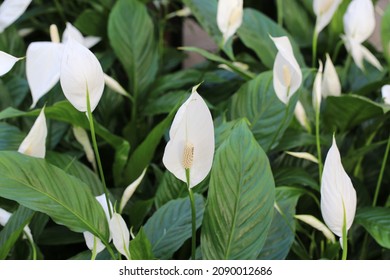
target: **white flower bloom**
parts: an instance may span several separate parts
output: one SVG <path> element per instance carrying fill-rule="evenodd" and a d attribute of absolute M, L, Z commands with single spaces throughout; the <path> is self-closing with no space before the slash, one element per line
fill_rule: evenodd
<path fill-rule="evenodd" d="M 80 31 L 71 24 L 72 23 L 67 22 L 66 24 L 66 28 L 63 34 L 62 39 L 62 43 L 66 43 L 69 38 L 72 38 L 87 48 L 90 48 L 97 44 L 97 43 L 101 41 L 101 37 L 90 36 L 84 37 Z"/>
<path fill-rule="evenodd" d="M 91 112 L 95 109 L 103 93 L 104 87 L 104 78 L 103 71 L 99 62 L 94 54 L 81 44 L 71 38 L 70 37 L 65 45 L 61 63 L 60 78 L 61 86 L 65 96 L 76 109 L 82 112 L 87 112 L 87 92 L 90 100 Z"/>
<path fill-rule="evenodd" d="M 284 36 L 282 37 L 271 37 L 276 46 L 278 50 L 275 60 L 273 68 L 273 83 L 274 89 L 278 98 L 285 104 L 287 104 L 292 96 L 299 88 L 302 82 L 302 73 L 300 68 L 294 56 L 292 47 L 288 37 Z"/>
<path fill-rule="evenodd" d="M 73 129 L 73 133 L 78 143 L 79 142 L 82 146 L 83 148 L 85 153 L 88 160 L 92 165 L 92 166 L 95 171 L 97 170 L 96 167 L 95 155 L 92 147 L 87 133 L 82 127 L 78 127 L 74 126 Z"/>
<path fill-rule="evenodd" d="M 22 58 L 17 58 L 2 51 L 0 51 L 0 76 L 2 76 L 9 72 L 13 67 L 17 61 L 18 61 Z"/>
<path fill-rule="evenodd" d="M 223 35 L 224 42 L 228 41 L 229 38 L 234 35 L 234 34 L 241 25 L 243 18 L 243 0 L 218 0 L 217 19 L 217 24 L 219 29 Z"/>
<path fill-rule="evenodd" d="M 322 88 L 322 76 L 323 66 L 321 61 L 319 61 L 319 67 L 314 81 L 313 88 L 312 103 L 313 101 L 313 107 L 317 112 L 320 108 L 321 104 L 322 92 L 321 94 Z"/>
<path fill-rule="evenodd" d="M 17 20 L 26 10 L 29 5 L 32 1 L 33 0 L 4 0 L 2 4 L 0 6 L 0 33 L 1 33 L 9 26 Z"/>
<path fill-rule="evenodd" d="M 125 96 L 130 96 L 130 94 L 119 84 L 120 83 L 108 75 L 104 73 L 104 79 L 105 85 L 107 85 L 110 89 L 119 94 Z"/>
<path fill-rule="evenodd" d="M 333 243 L 335 243 L 336 242 L 335 237 L 331 231 L 319 220 L 315 217 L 311 215 L 295 215 L 294 217 L 299 220 L 304 222 L 309 225 L 318 230 L 321 231 L 326 238 Z"/>
<path fill-rule="evenodd" d="M 163 159 L 164 166 L 179 179 L 186 183 L 186 169 L 190 169 L 190 178 L 189 187 L 191 188 L 197 185 L 207 176 L 211 169 L 214 155 L 214 127 L 211 114 L 206 104 L 200 95 L 196 92 L 198 85 L 192 88 L 192 94 L 187 100 L 179 109 L 175 116 L 169 133 L 170 139 L 165 148 Z"/>
<path fill-rule="evenodd" d="M 342 165 L 339 151 L 336 144 L 335 138 L 333 136 L 333 143 L 326 157 L 322 176 L 321 189 L 321 209 L 322 215 L 326 224 L 333 233 L 342 238 L 342 231 L 345 215 L 346 221 L 346 229 L 348 231 L 352 224 L 355 216 L 357 200 L 356 192 L 349 177 L 345 171 Z"/>
<path fill-rule="evenodd" d="M 41 158 L 45 158 L 46 148 L 46 143 L 47 131 L 46 120 L 44 112 L 44 108 L 42 108 L 41 112 L 33 125 L 30 131 L 19 147 L 18 152 L 27 155 L 34 157 Z"/>
<path fill-rule="evenodd" d="M 298 158 L 305 159 L 307 160 L 318 164 L 318 159 L 313 155 L 309 153 L 305 152 L 294 152 L 286 151 L 286 153 L 290 155 Z"/>
<path fill-rule="evenodd" d="M 301 125 L 303 127 L 307 130 L 310 131 L 310 125 L 304 108 L 301 102 L 299 101 L 298 101 L 295 108 L 294 113 L 296 118 Z"/>
<path fill-rule="evenodd" d="M 122 196 L 120 204 L 119 211 L 122 212 L 125 206 L 134 193 L 135 191 L 142 181 L 143 178 L 146 173 L 147 168 L 145 168 L 140 176 L 126 188 Z"/>
<path fill-rule="evenodd" d="M 317 18 L 316 22 L 315 31 L 318 34 L 329 24 L 338 7 L 342 1 L 343 0 L 314 0 L 313 3 L 313 9 L 315 14 Z"/>
<path fill-rule="evenodd" d="M 335 68 L 329 55 L 330 54 L 326 54 L 326 60 L 324 69 L 323 74 L 322 87 L 322 95 L 325 99 L 328 96 L 340 96 L 341 94 L 341 84 Z"/>
<path fill-rule="evenodd" d="M 390 105 L 390 85 L 384 85 L 381 90 L 382 97 L 384 101 L 384 103 Z"/>
<path fill-rule="evenodd" d="M 130 242 L 130 233 L 125 222 L 120 214 L 116 213 L 114 213 L 109 223 L 109 226 L 111 234 L 113 239 L 113 243 L 115 247 L 122 255 L 126 256 L 127 259 L 131 259 L 130 254 L 129 248 Z"/>
<path fill-rule="evenodd" d="M 349 5 L 343 19 L 345 35 L 342 38 L 345 44 L 347 51 L 350 53 L 356 64 L 360 69 L 364 70 L 363 63 L 363 59 L 367 60 L 371 64 L 381 71 L 382 67 L 379 62 L 371 52 L 361 44 L 371 36 L 375 28 L 375 17 L 373 4 L 371 0 L 353 0 Z"/>

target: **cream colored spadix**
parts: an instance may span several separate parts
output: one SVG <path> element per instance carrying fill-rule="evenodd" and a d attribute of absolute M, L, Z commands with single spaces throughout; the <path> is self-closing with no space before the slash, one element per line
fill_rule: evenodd
<path fill-rule="evenodd" d="M 34 123 L 27 136 L 22 142 L 19 147 L 18 152 L 27 155 L 34 157 L 41 158 L 45 158 L 46 149 L 46 145 L 47 131 L 46 120 L 44 112 L 44 108 L 43 107 L 38 117 Z"/>
<path fill-rule="evenodd" d="M 2 76 L 9 72 L 13 67 L 17 61 L 18 61 L 23 58 L 18 58 L 8 54 L 2 51 L 0 51 L 0 76 Z"/>
<path fill-rule="evenodd" d="M 223 35 L 224 43 L 232 36 L 233 36 L 237 29 L 241 26 L 243 17 L 243 0 L 218 0 L 217 19 L 217 24 L 219 29 Z"/>
<path fill-rule="evenodd" d="M 390 105 L 390 85 L 385 85 L 381 88 L 381 92 L 384 103 Z"/>
<path fill-rule="evenodd" d="M 342 231 L 344 223 L 344 216 L 345 214 L 346 230 L 348 231 L 352 224 L 355 216 L 357 200 L 356 192 L 349 177 L 342 166 L 340 154 L 336 144 L 335 138 L 333 136 L 333 143 L 326 157 L 322 176 L 321 189 L 321 210 L 323 218 L 326 224 L 331 231 L 338 236 L 342 238 Z"/>
<path fill-rule="evenodd" d="M 130 242 L 130 233 L 125 222 L 120 214 L 116 213 L 114 213 L 109 223 L 109 226 L 111 234 L 113 239 L 113 243 L 116 249 L 123 255 L 128 259 L 131 259 L 130 254 L 129 248 Z"/>
<path fill-rule="evenodd" d="M 26 10 L 29 5 L 32 1 L 33 0 L 4 0 L 0 6 L 0 33 L 1 33 L 9 26 L 17 20 Z"/>
<path fill-rule="evenodd" d="M 274 89 L 278 98 L 285 104 L 287 104 L 292 96 L 298 89 L 302 82 L 302 74 L 299 66 L 294 56 L 292 47 L 288 37 L 285 36 L 281 37 L 271 37 L 278 51 L 274 62 L 273 71 L 273 81 Z"/>
<path fill-rule="evenodd" d="M 364 70 L 363 64 L 363 60 L 367 60 L 371 64 L 381 71 L 382 67 L 374 55 L 366 48 L 361 44 L 371 36 L 375 28 L 375 17 L 373 4 L 371 0 L 353 0 L 349 5 L 343 19 L 345 35 L 341 36 L 344 42 L 347 50 L 351 55 L 355 63 L 360 69 Z"/>
<path fill-rule="evenodd" d="M 163 159 L 164 166 L 179 179 L 186 183 L 186 169 L 190 169 L 190 186 L 191 188 L 197 185 L 207 176 L 211 169 L 214 153 L 214 128 L 211 114 L 205 102 L 197 92 L 197 86 L 192 88 L 192 94 L 179 109 L 175 116 L 169 133 L 170 139 L 165 148 Z"/>
<path fill-rule="evenodd" d="M 95 109 L 102 95 L 104 88 L 104 75 L 100 64 L 95 55 L 84 46 L 71 38 L 70 37 L 65 45 L 61 61 L 60 78 L 61 86 L 65 96 L 76 109 L 82 112 L 87 112 L 87 92 L 89 95 L 91 111 Z"/>
<path fill-rule="evenodd" d="M 316 20 L 315 31 L 318 34 L 329 24 L 332 18 L 338 7 L 342 1 L 343 0 L 314 0 L 313 3 L 313 9 L 315 14 L 317 18 Z"/>

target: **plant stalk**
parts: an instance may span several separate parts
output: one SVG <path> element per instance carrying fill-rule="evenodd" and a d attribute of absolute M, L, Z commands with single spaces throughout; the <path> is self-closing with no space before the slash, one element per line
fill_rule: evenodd
<path fill-rule="evenodd" d="M 191 252 L 191 259 L 194 260 L 195 260 L 196 247 L 196 210 L 194 196 L 192 189 L 190 187 L 190 170 L 188 167 L 186 170 L 187 187 L 188 185 L 189 196 L 191 205 L 192 223 L 192 233 Z"/>
<path fill-rule="evenodd" d="M 318 162 L 319 178 L 319 182 L 321 186 L 322 174 L 323 167 L 322 158 L 321 146 L 320 135 L 320 107 L 317 107 L 315 111 L 315 118 L 316 116 L 315 123 L 316 140 L 317 154 Z"/>
<path fill-rule="evenodd" d="M 384 155 L 380 171 L 378 179 L 374 196 L 372 206 L 374 207 L 376 206 L 379 193 L 386 165 L 389 152 L 390 148 L 390 135 L 389 135 L 386 148 L 385 155 Z"/>
<path fill-rule="evenodd" d="M 312 67 L 315 68 L 317 56 L 317 50 L 318 36 L 319 34 L 314 30 L 312 41 Z"/>

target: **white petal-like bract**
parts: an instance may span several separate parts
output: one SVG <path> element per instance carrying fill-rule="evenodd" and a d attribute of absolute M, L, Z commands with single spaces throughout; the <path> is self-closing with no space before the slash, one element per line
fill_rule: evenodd
<path fill-rule="evenodd" d="M 344 212 L 345 210 L 346 224 L 347 231 L 352 225 L 355 216 L 357 200 L 356 192 L 349 177 L 342 166 L 340 154 L 335 140 L 333 136 L 333 143 L 326 157 L 322 176 L 321 189 L 321 209 L 322 215 L 326 224 L 333 233 L 342 238 L 342 232 L 344 216 Z"/>
<path fill-rule="evenodd" d="M 309 153 L 305 152 L 294 152 L 286 151 L 286 153 L 290 155 L 298 158 L 305 159 L 312 162 L 317 163 L 318 163 L 318 159 L 313 155 Z"/>
<path fill-rule="evenodd" d="M 126 256 L 127 259 L 131 259 L 130 254 L 129 248 L 130 240 L 130 234 L 126 224 L 121 215 L 117 213 L 114 213 L 109 223 L 109 226 L 111 234 L 113 239 L 113 243 L 115 247 L 122 255 Z"/>
<path fill-rule="evenodd" d="M 9 72 L 13 67 L 17 61 L 21 59 L 8 54 L 2 51 L 0 51 L 0 76 L 2 76 Z"/>
<path fill-rule="evenodd" d="M 0 6 L 0 33 L 1 33 L 9 26 L 17 20 L 26 10 L 29 5 L 32 1 L 33 0 L 4 0 L 2 4 Z"/>
<path fill-rule="evenodd" d="M 179 179 L 186 183 L 186 168 L 190 169 L 190 188 L 194 187 L 202 181 L 209 173 L 213 162 L 215 141 L 214 138 L 214 127 L 211 114 L 205 102 L 196 90 L 197 86 L 192 89 L 192 94 L 187 100 L 179 109 L 175 116 L 169 133 L 170 139 L 165 148 L 163 159 L 164 166 Z"/>
<path fill-rule="evenodd" d="M 326 54 L 326 60 L 323 73 L 322 86 L 322 95 L 325 99 L 328 96 L 340 96 L 341 94 L 341 84 L 335 68 L 329 55 L 330 54 Z"/>
<path fill-rule="evenodd" d="M 390 105 L 390 85 L 385 85 L 381 88 L 381 92 L 384 103 Z"/>
<path fill-rule="evenodd" d="M 101 41 L 101 38 L 97 37 L 91 36 L 84 37 L 80 31 L 70 23 L 68 21 L 66 24 L 66 28 L 63 34 L 62 38 L 62 42 L 65 43 L 67 42 L 69 38 L 72 38 L 87 48 L 90 48 L 97 44 L 97 43 Z"/>
<path fill-rule="evenodd" d="M 313 9 L 316 16 L 317 17 L 315 29 L 315 32 L 320 33 L 330 22 L 332 18 L 338 7 L 342 1 L 343 0 L 314 0 L 313 3 Z"/>
<path fill-rule="evenodd" d="M 91 164 L 93 168 L 95 171 L 97 170 L 96 165 L 95 155 L 90 141 L 87 132 L 82 127 L 74 126 L 73 129 L 73 133 L 76 139 L 82 146 L 86 155 L 87 159 Z"/>
<path fill-rule="evenodd" d="M 321 94 L 322 88 L 322 84 L 323 66 L 321 61 L 319 61 L 319 68 L 316 75 L 313 86 L 313 92 L 312 97 L 313 107 L 317 112 L 320 108 L 321 104 L 322 92 Z"/>
<path fill-rule="evenodd" d="M 26 55 L 26 73 L 28 82 L 31 92 L 33 101 L 31 107 L 31 108 L 35 107 L 39 99 L 49 91 L 59 81 L 60 75 L 60 66 L 62 55 L 63 45 L 59 43 L 45 42 L 34 42 L 29 45 Z"/>
<path fill-rule="evenodd" d="M 380 71 L 383 69 L 380 63 L 374 55 L 365 47 L 360 43 L 357 42 L 357 41 L 346 36 L 342 36 L 342 38 L 345 44 L 347 50 L 351 55 L 356 65 L 362 70 L 364 70 L 364 67 L 363 60 L 366 60 Z"/>
<path fill-rule="evenodd" d="M 46 120 L 44 112 L 44 108 L 43 107 L 38 117 L 34 123 L 27 136 L 22 142 L 19 147 L 18 152 L 27 155 L 34 157 L 41 158 L 45 158 L 46 149 L 46 145 L 47 131 Z"/>
<path fill-rule="evenodd" d="M 60 83 L 65 96 L 76 109 L 82 112 L 87 112 L 87 92 L 89 95 L 91 111 L 95 109 L 103 93 L 104 87 L 104 75 L 99 61 L 93 53 L 81 44 L 71 38 L 70 37 L 65 45 L 61 63 L 60 74 Z"/>
<path fill-rule="evenodd" d="M 125 206 L 134 193 L 135 191 L 142 181 L 143 178 L 146 173 L 147 168 L 145 168 L 140 176 L 133 182 L 127 187 L 123 193 L 120 203 L 119 211 L 122 212 Z"/>
<path fill-rule="evenodd" d="M 229 38 L 234 35 L 234 34 L 241 25 L 243 18 L 243 0 L 218 0 L 217 19 L 217 24 L 219 29 L 223 35 L 224 42 L 228 41 Z"/>
<path fill-rule="evenodd" d="M 278 98 L 285 104 L 287 104 L 292 96 L 299 88 L 302 82 L 302 73 L 300 68 L 294 56 L 293 50 L 291 44 L 287 36 L 283 36 L 281 37 L 271 37 L 276 46 L 278 50 L 274 63 L 273 70 L 273 81 L 274 89 Z"/>
<path fill-rule="evenodd" d="M 315 217 L 311 215 L 295 215 L 294 217 L 299 220 L 302 221 L 316 229 L 322 232 L 327 239 L 333 243 L 335 243 L 336 242 L 335 237 L 331 231 L 319 220 Z"/>
<path fill-rule="evenodd" d="M 307 130 L 310 131 L 310 124 L 307 117 L 305 110 L 301 102 L 299 101 L 298 101 L 295 108 L 294 113 L 295 116 L 298 121 L 301 125 L 303 127 Z"/>

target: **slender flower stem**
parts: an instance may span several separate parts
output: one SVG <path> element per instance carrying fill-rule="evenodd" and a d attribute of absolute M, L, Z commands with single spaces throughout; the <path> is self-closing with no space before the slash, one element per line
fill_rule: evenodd
<path fill-rule="evenodd" d="M 279 26 L 282 26 L 283 24 L 283 0 L 277 0 L 277 21 Z"/>
<path fill-rule="evenodd" d="M 314 68 L 316 64 L 317 54 L 317 45 L 318 37 L 318 33 L 314 30 L 312 41 L 312 47 L 313 45 L 312 52 L 312 67 Z"/>
<path fill-rule="evenodd" d="M 384 155 L 382 163 L 381 168 L 378 179 L 374 196 L 372 206 L 374 207 L 376 206 L 379 193 L 383 177 L 384 171 L 386 166 L 387 160 L 389 154 L 390 146 L 390 135 L 389 135 L 386 148 L 385 155 Z"/>
<path fill-rule="evenodd" d="M 343 43 L 343 41 L 342 40 L 338 41 L 338 42 L 336 46 L 332 57 L 332 61 L 335 63 L 337 59 L 340 49 Z"/>
<path fill-rule="evenodd" d="M 110 219 L 112 216 L 112 210 L 109 201 L 109 196 L 108 191 L 106 185 L 104 174 L 102 166 L 98 148 L 96 138 L 93 116 L 91 110 L 89 94 L 88 90 L 87 92 L 87 113 L 90 126 L 91 136 L 94 150 L 98 167 L 100 177 L 102 182 L 108 208 Z"/>
<path fill-rule="evenodd" d="M 31 246 L 32 250 L 32 258 L 33 260 L 37 260 L 37 253 L 34 241 L 33 240 L 28 234 L 25 234 L 25 235 Z"/>
<path fill-rule="evenodd" d="M 347 258 L 348 245 L 347 238 L 347 227 L 346 222 L 347 224 L 346 217 L 346 213 L 344 203 L 343 201 L 343 220 L 342 235 L 343 251 L 342 256 L 342 260 L 346 260 Z"/>
<path fill-rule="evenodd" d="M 188 167 L 186 170 L 187 187 L 188 185 L 189 196 L 191 205 L 192 223 L 192 233 L 191 252 L 191 259 L 194 260 L 195 260 L 196 245 L 196 210 L 194 197 L 192 189 L 190 187 L 190 170 Z"/>
<path fill-rule="evenodd" d="M 98 237 L 94 236 L 93 243 L 93 248 L 92 253 L 91 260 L 95 260 L 97 255 L 97 238 Z"/>
<path fill-rule="evenodd" d="M 317 152 L 318 164 L 319 178 L 319 182 L 321 185 L 322 173 L 323 168 L 322 157 L 321 149 L 320 134 L 320 108 L 315 108 L 315 115 L 316 119 L 315 124 L 316 140 Z"/>

